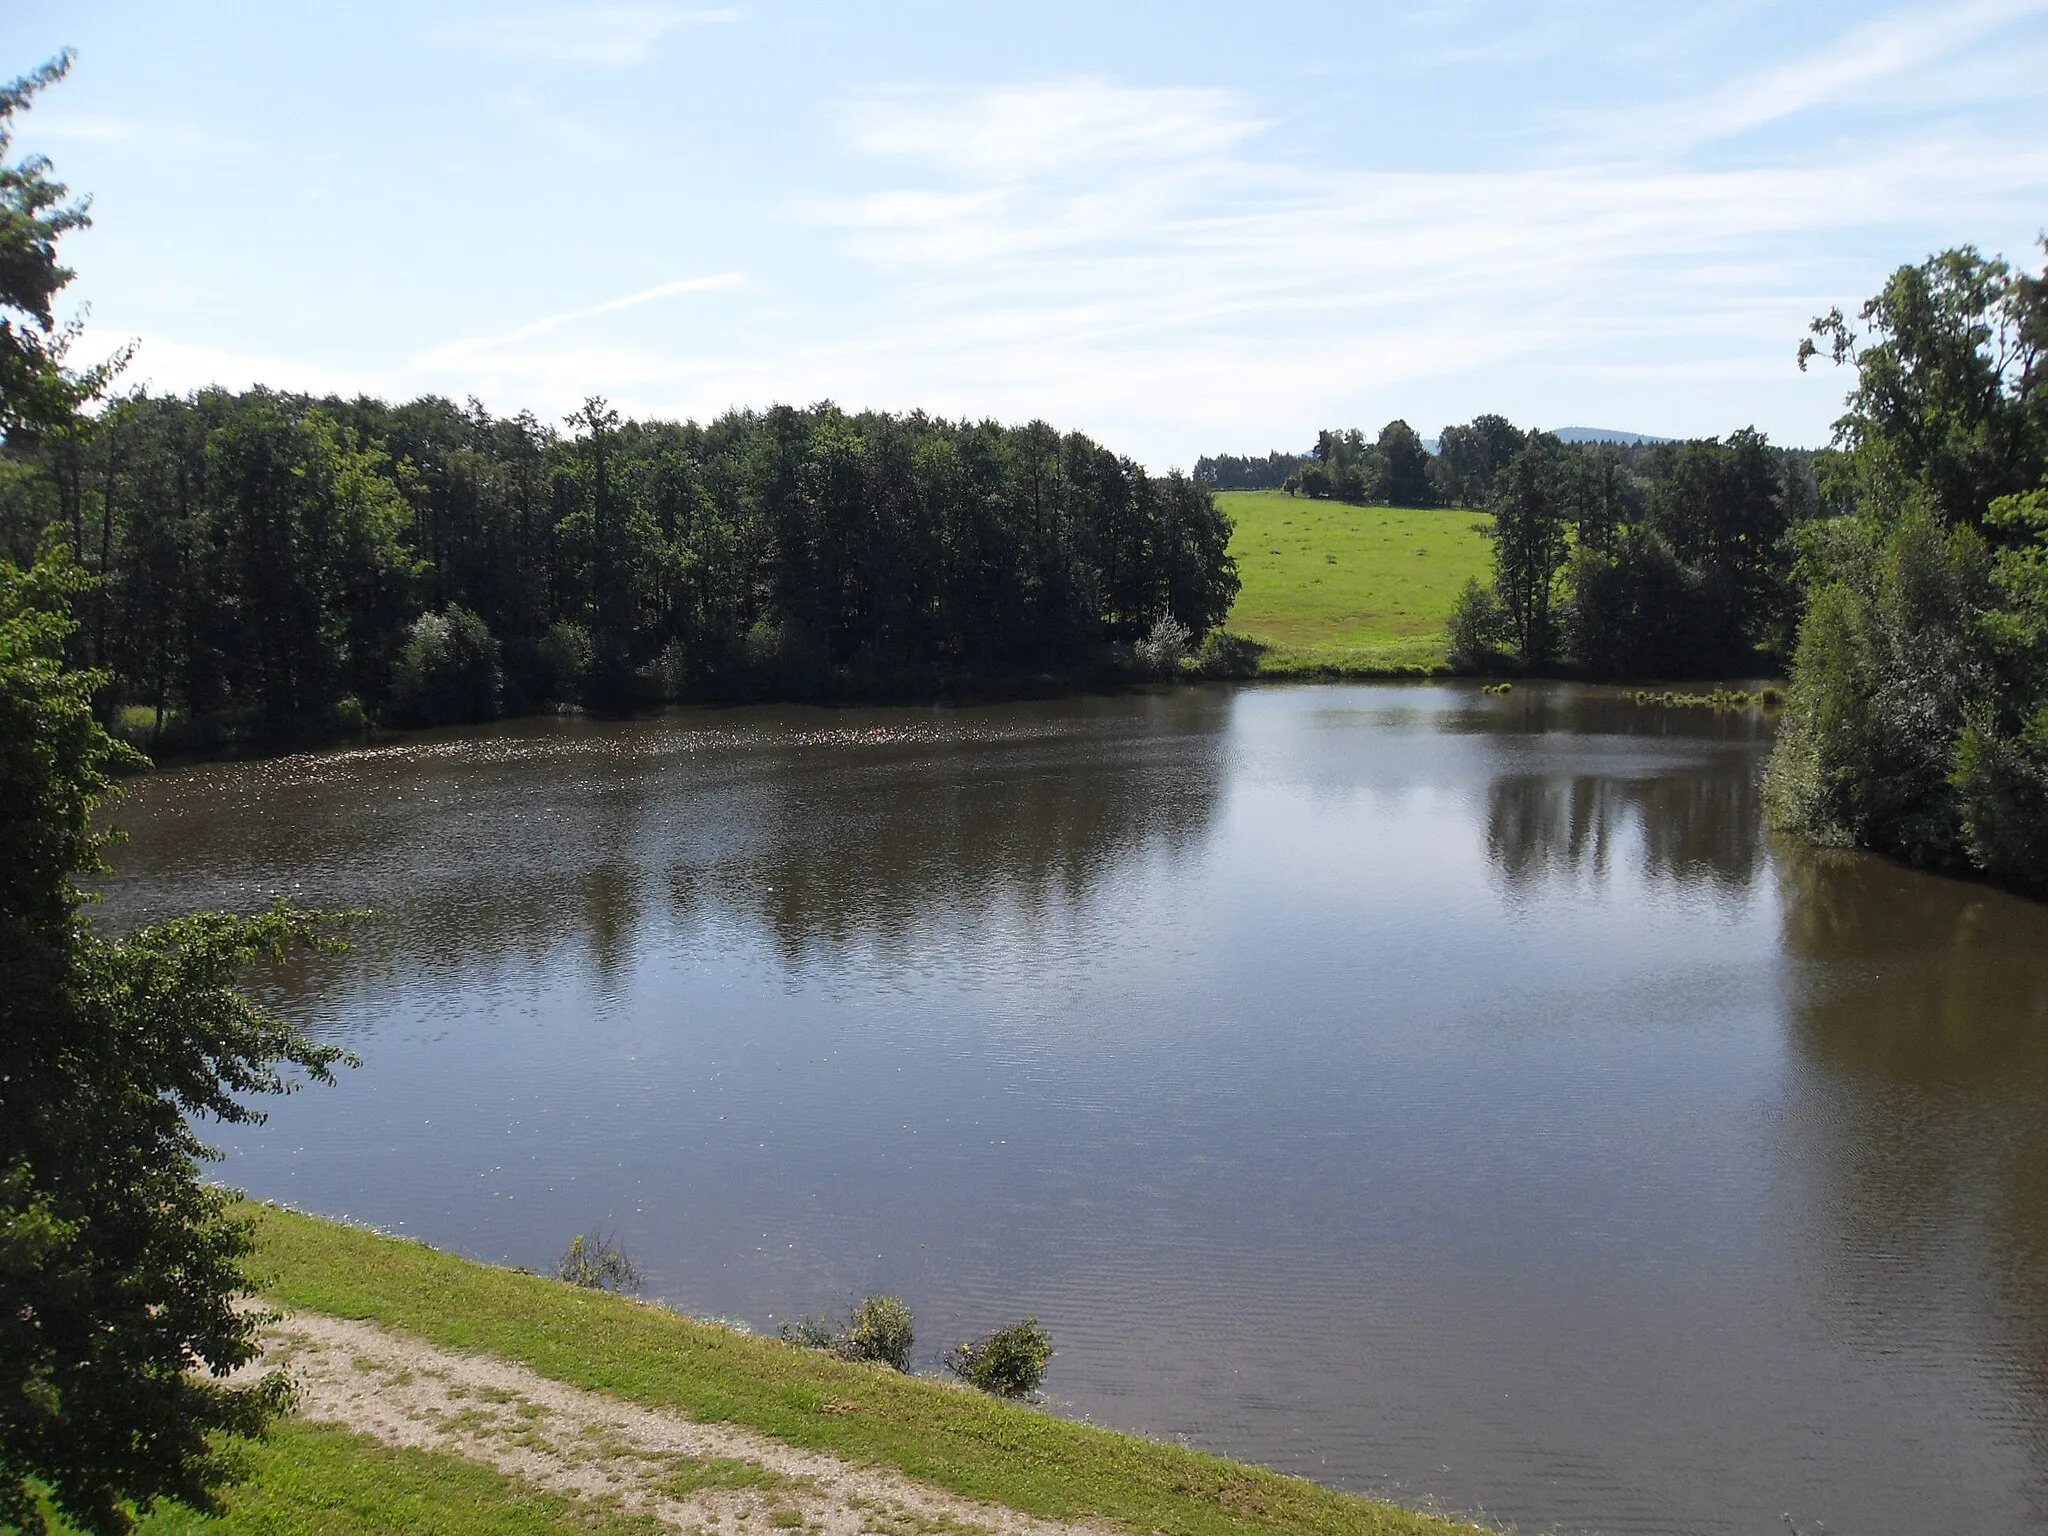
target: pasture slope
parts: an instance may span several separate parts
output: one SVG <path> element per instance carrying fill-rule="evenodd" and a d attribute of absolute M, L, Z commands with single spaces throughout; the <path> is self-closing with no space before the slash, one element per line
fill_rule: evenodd
<path fill-rule="evenodd" d="M 1278 491 L 1218 492 L 1217 502 L 1235 524 L 1229 552 L 1236 558 L 1242 586 L 1226 627 L 1266 646 L 1259 668 L 1262 676 L 1402 676 L 1439 672 L 1445 665 L 1444 628 L 1453 604 L 1468 578 L 1491 579 L 1491 548 L 1485 514 L 1466 509 L 1404 509 L 1292 497 Z"/>
<path fill-rule="evenodd" d="M 255 1282 L 284 1316 L 269 1328 L 270 1360 L 292 1368 L 302 1384 L 302 1413 L 249 1452 L 250 1479 L 228 1493 L 224 1519 L 166 1511 L 142 1522 L 144 1536 L 350 1536 L 374 1532 L 474 1536 L 569 1532 L 812 1532 L 819 1536 L 1114 1536 L 1441 1535 L 1475 1528 L 1169 1444 L 1102 1429 L 950 1384 L 751 1335 L 738 1329 L 254 1202 Z"/>

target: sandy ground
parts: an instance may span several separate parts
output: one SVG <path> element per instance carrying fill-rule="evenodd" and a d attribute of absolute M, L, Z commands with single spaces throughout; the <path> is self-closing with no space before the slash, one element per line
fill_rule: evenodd
<path fill-rule="evenodd" d="M 1104 1532 L 1106 1527 L 1041 1520 L 926 1486 L 898 1473 L 792 1447 L 750 1431 L 641 1407 L 540 1377 L 525 1368 L 486 1356 L 459 1354 L 364 1323 L 296 1313 L 269 1328 L 261 1370 L 284 1364 L 300 1385 L 302 1414 L 393 1444 L 425 1448 L 485 1464 L 540 1487 L 652 1516 L 669 1530 L 730 1533 L 799 1530 L 833 1536 L 923 1536 L 976 1532 L 1021 1536 Z"/>

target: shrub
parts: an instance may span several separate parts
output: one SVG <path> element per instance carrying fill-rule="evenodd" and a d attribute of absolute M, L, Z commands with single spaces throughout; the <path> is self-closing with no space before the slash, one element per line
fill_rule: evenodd
<path fill-rule="evenodd" d="M 1196 658 L 1196 670 L 1206 679 L 1249 679 L 1257 674 L 1263 647 L 1250 638 L 1218 629 L 1213 631 L 1204 639 Z"/>
<path fill-rule="evenodd" d="M 907 1372 L 914 1339 L 913 1313 L 904 1301 L 895 1295 L 877 1294 L 859 1299 L 849 1319 L 843 1321 L 830 1315 L 816 1317 L 806 1314 L 777 1330 L 782 1341 L 801 1347 L 832 1351 L 849 1360 L 877 1362 Z"/>
<path fill-rule="evenodd" d="M 423 614 L 415 621 L 395 668 L 392 690 L 393 707 L 399 719 L 407 724 L 424 725 L 474 722 L 495 718 L 501 710 L 503 686 L 499 644 L 479 616 L 453 603 L 444 612 Z"/>
<path fill-rule="evenodd" d="M 841 1351 L 847 1358 L 887 1364 L 900 1371 L 907 1370 L 910 1352 L 914 1342 L 913 1317 L 910 1309 L 899 1297 L 892 1295 L 874 1295 L 863 1298 L 857 1305 L 844 1335 Z"/>
<path fill-rule="evenodd" d="M 1048 1363 L 1054 1351 L 1050 1337 L 1034 1317 L 1030 1317 L 956 1347 L 947 1354 L 944 1362 L 949 1370 L 975 1388 L 1000 1396 L 1019 1399 L 1035 1392 L 1042 1381 Z"/>
<path fill-rule="evenodd" d="M 359 699 L 353 696 L 345 696 L 336 703 L 333 713 L 333 720 L 336 730 L 345 735 L 359 736 L 368 733 L 371 723 L 370 716 Z"/>
<path fill-rule="evenodd" d="M 1177 671 L 1192 642 L 1192 631 L 1168 612 L 1161 615 L 1145 638 L 1137 643 L 1134 649 L 1136 664 L 1141 671 L 1150 675 L 1170 677 Z"/>
<path fill-rule="evenodd" d="M 554 1273 L 556 1279 L 584 1288 L 624 1293 L 639 1291 L 645 1278 L 615 1237 L 594 1229 L 573 1237 L 556 1265 Z"/>
<path fill-rule="evenodd" d="M 778 1337 L 784 1342 L 798 1347 L 836 1351 L 840 1346 L 844 1332 L 842 1324 L 830 1315 L 819 1317 L 805 1314 L 792 1322 L 786 1322 L 778 1329 Z"/>
<path fill-rule="evenodd" d="M 1505 659 L 1503 652 L 1509 636 L 1508 615 L 1495 593 L 1476 578 L 1469 579 L 1455 603 L 1446 628 L 1448 659 L 1455 670 L 1480 671 L 1499 664 Z"/>

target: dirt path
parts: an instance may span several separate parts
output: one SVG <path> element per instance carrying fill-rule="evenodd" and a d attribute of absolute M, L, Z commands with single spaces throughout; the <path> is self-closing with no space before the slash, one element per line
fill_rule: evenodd
<path fill-rule="evenodd" d="M 670 1530 L 726 1533 L 801 1530 L 826 1536 L 927 1536 L 978 1531 L 1005 1536 L 1102 1535 L 1106 1527 L 1041 1520 L 932 1488 L 893 1471 L 861 1466 L 728 1425 L 703 1423 L 555 1382 L 496 1358 L 455 1353 L 363 1323 L 297 1313 L 269 1329 L 264 1367 L 286 1363 L 301 1386 L 301 1413 L 390 1443 L 425 1448 L 480 1462 L 545 1488 L 651 1514 Z"/>

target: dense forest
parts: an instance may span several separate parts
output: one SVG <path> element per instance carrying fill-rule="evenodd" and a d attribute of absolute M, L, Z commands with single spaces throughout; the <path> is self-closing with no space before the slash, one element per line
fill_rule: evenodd
<path fill-rule="evenodd" d="M 1197 641 L 1227 614 L 1238 584 L 1210 487 L 1178 474 L 1156 477 L 1077 433 L 815 408 L 730 413 L 708 424 L 623 420 L 595 399 L 560 428 L 445 402 L 319 399 L 260 390 L 123 398 L 50 431 L 10 431 L 0 466 L 0 550 L 20 564 L 54 538 L 94 581 L 80 608 L 75 660 L 108 674 L 101 703 L 152 745 L 304 739 L 365 718 L 412 724 L 474 719 L 568 703 L 620 710 L 664 700 L 930 688 L 1104 668 L 1167 619 Z"/>
<path fill-rule="evenodd" d="M 1495 580 L 1468 587 L 1451 619 L 1449 641 L 1452 664 L 1471 671 L 1539 670 L 1564 664 L 1599 678 L 1665 679 L 1781 671 L 1789 654 L 1800 611 L 1797 530 L 1842 508 L 1843 489 L 1822 477 L 1829 456 L 1776 448 L 1752 428 L 1718 439 L 1638 444 L 1566 443 L 1546 433 L 1522 433 L 1499 418 L 1481 418 L 1467 428 L 1446 428 L 1445 451 L 1461 460 L 1443 478 L 1458 484 L 1460 504 L 1484 507 L 1493 514 Z"/>

